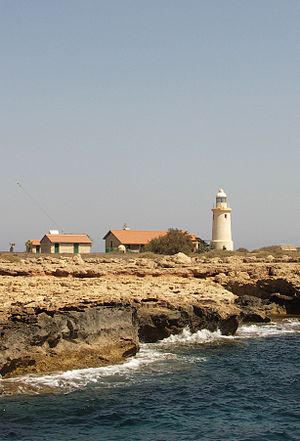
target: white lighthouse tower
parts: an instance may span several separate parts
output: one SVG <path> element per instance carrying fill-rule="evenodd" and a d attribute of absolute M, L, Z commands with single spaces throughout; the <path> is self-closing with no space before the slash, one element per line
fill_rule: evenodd
<path fill-rule="evenodd" d="M 228 207 L 227 200 L 227 195 L 221 187 L 216 196 L 216 204 L 214 208 L 212 208 L 213 215 L 212 230 L 212 248 L 220 250 L 233 250 L 233 245 L 231 229 L 231 208 Z"/>

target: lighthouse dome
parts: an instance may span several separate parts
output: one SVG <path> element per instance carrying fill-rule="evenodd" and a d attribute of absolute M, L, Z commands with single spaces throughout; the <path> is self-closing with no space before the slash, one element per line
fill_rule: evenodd
<path fill-rule="evenodd" d="M 227 196 L 225 192 L 222 188 L 219 188 L 218 192 L 216 196 L 218 198 L 224 198 L 224 197 L 226 198 Z"/>

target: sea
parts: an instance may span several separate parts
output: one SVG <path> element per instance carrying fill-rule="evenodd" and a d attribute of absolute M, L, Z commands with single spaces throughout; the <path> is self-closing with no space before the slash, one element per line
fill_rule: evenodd
<path fill-rule="evenodd" d="M 119 365 L 73 371 L 43 376 L 25 376 L 14 379 L 0 380 L 0 440 L 57 441 L 74 440 L 79 441 L 187 441 L 191 440 L 224 441 L 300 441 L 300 319 L 294 318 L 263 324 L 242 325 L 235 336 L 226 337 L 217 332 L 203 330 L 193 334 L 186 328 L 180 335 L 170 337 L 158 343 L 142 345 L 139 354 Z"/>

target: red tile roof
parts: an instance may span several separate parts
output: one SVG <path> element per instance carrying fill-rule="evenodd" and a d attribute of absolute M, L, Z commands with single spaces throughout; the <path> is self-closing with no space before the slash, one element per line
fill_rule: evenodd
<path fill-rule="evenodd" d="M 152 240 L 152 239 L 160 237 L 166 235 L 168 231 L 156 231 L 136 230 L 110 230 L 104 237 L 105 240 L 111 232 L 122 244 L 128 245 L 132 244 L 137 245 L 141 244 L 142 245 L 146 244 Z"/>
<path fill-rule="evenodd" d="M 71 244 L 75 243 L 86 244 L 91 244 L 92 242 L 88 235 L 86 234 L 46 234 L 42 240 L 46 237 L 52 243 L 56 243 Z"/>
<path fill-rule="evenodd" d="M 33 246 L 39 246 L 40 244 L 40 240 L 31 240 L 32 247 Z"/>
<path fill-rule="evenodd" d="M 192 242 L 201 242 L 201 238 L 197 236 L 194 234 L 190 234 L 190 235 Z"/>

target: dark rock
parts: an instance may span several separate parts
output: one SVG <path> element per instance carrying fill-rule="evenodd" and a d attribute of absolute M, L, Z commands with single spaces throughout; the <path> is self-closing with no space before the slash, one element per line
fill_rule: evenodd
<path fill-rule="evenodd" d="M 260 312 L 262 313 L 256 312 L 247 312 L 243 311 L 240 317 L 241 317 L 241 321 L 244 323 L 269 323 L 271 320 L 272 319 L 264 314 L 266 313 Z"/>
<path fill-rule="evenodd" d="M 158 341 L 170 336 L 172 334 L 177 334 L 185 327 L 184 322 L 179 311 L 172 311 L 166 308 L 161 307 L 159 308 L 154 308 L 147 305 L 142 307 L 138 309 L 139 327 L 139 337 L 140 341 L 144 342 L 151 343 Z"/>
<path fill-rule="evenodd" d="M 258 287 L 269 294 L 269 295 L 275 293 L 280 293 L 280 294 L 293 296 L 295 293 L 295 286 L 289 281 L 282 278 L 277 278 L 275 279 L 267 279 L 259 280 L 257 283 Z"/>
<path fill-rule="evenodd" d="M 295 295 L 293 296 L 284 295 L 279 293 L 275 293 L 270 296 L 270 297 L 272 301 L 281 306 L 285 307 L 287 313 L 293 315 L 300 315 L 300 296 Z"/>
<path fill-rule="evenodd" d="M 19 314 L 11 317 L 0 329 L 0 375 L 5 376 L 11 376 L 30 372 L 35 373 L 99 366 L 104 359 L 108 362 L 119 362 L 125 357 L 136 354 L 139 346 L 136 310 L 132 307 L 111 305 L 107 306 L 100 305 L 92 307 L 87 307 L 80 310 L 56 311 L 49 314 L 40 310 L 34 315 Z"/>
<path fill-rule="evenodd" d="M 203 329 L 207 329 L 213 332 L 220 328 L 222 334 L 227 335 L 233 335 L 238 328 L 239 320 L 237 315 L 232 315 L 224 319 L 216 312 L 210 309 L 202 308 L 197 305 L 188 305 L 178 310 L 173 310 L 161 307 L 157 308 L 149 306 L 144 304 L 142 307 L 138 308 L 139 328 L 139 337 L 142 342 L 152 343 L 163 339 L 173 334 L 179 334 L 186 326 L 193 332 Z"/>
<path fill-rule="evenodd" d="M 240 297 L 236 299 L 235 303 L 241 308 L 242 312 L 240 317 L 242 322 L 265 323 L 272 321 L 268 315 L 271 315 L 272 308 L 270 308 L 270 300 L 263 299 L 253 296 L 246 295 Z"/>
<path fill-rule="evenodd" d="M 219 328 L 221 332 L 222 335 L 234 335 L 236 332 L 238 328 L 239 324 L 240 321 L 239 316 L 231 316 L 227 319 L 223 320 L 221 320 L 219 324 Z"/>
<path fill-rule="evenodd" d="M 246 295 L 245 295 L 238 297 L 235 301 L 235 303 L 241 307 L 252 307 L 250 308 L 257 307 L 255 308 L 260 307 L 266 302 L 262 299 L 254 296 Z"/>

